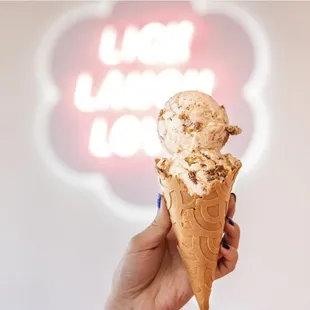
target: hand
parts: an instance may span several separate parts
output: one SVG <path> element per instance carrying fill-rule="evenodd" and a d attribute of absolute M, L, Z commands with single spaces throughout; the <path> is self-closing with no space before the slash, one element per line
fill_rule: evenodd
<path fill-rule="evenodd" d="M 111 293 L 106 304 L 105 310 L 124 310 L 128 309 L 141 310 L 165 309 L 172 310 L 180 309 L 189 301 L 193 294 L 185 267 L 177 250 L 177 242 L 171 227 L 170 217 L 165 204 L 164 199 L 159 199 L 159 204 L 160 208 L 154 222 L 142 232 L 132 238 L 128 248 L 115 273 Z M 226 222 L 224 229 L 225 233 L 219 255 L 217 268 L 215 276 L 217 280 L 233 271 L 237 263 L 238 255 L 237 249 L 239 244 L 240 232 L 239 226 L 231 220 L 235 212 L 236 197 L 233 193 L 230 198 Z"/>

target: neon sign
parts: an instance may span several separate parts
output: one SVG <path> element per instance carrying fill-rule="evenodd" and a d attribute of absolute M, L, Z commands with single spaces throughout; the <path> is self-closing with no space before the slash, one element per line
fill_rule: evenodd
<path fill-rule="evenodd" d="M 238 123 L 244 130 L 242 138 L 228 147 L 231 152 L 242 158 L 244 168 L 239 180 L 255 167 L 265 147 L 268 135 L 268 120 L 265 106 L 259 91 L 266 77 L 269 61 L 266 41 L 260 28 L 250 15 L 233 5 L 210 3 L 205 13 L 200 1 L 187 2 L 131 2 L 91 4 L 68 13 L 54 24 L 44 38 L 38 51 L 37 74 L 40 94 L 35 127 L 36 144 L 43 158 L 54 173 L 71 184 L 92 190 L 118 215 L 129 220 L 150 221 L 155 213 L 153 199 L 158 187 L 153 167 L 153 158 L 162 152 L 156 133 L 156 118 L 158 110 L 171 95 L 180 90 L 198 89 L 211 94 L 227 107 L 234 123 Z"/>
<path fill-rule="evenodd" d="M 174 65 L 188 62 L 191 56 L 191 43 L 194 31 L 194 25 L 188 21 L 182 21 L 165 25 L 158 23 L 147 23 L 142 29 L 132 26 L 127 27 L 121 40 L 121 48 L 117 50 L 116 43 L 118 36 L 117 30 L 113 27 L 108 25 L 102 31 L 99 48 L 99 58 L 103 64 L 112 67 L 107 73 L 96 95 L 92 96 L 93 79 L 90 74 L 82 73 L 78 76 L 75 90 L 74 103 L 78 111 L 91 113 L 111 109 L 118 111 L 123 110 L 140 111 L 149 110 L 152 106 L 160 109 L 167 98 L 180 90 L 199 89 L 211 94 L 215 81 L 214 73 L 208 69 L 195 70 L 190 68 L 183 73 L 174 68 L 163 69 L 158 74 L 149 69 L 142 72 L 132 71 L 125 75 L 113 67 L 122 63 L 131 64 L 138 61 L 146 65 Z M 93 122 L 89 140 L 89 151 L 96 157 L 108 157 L 113 153 L 122 157 L 132 156 L 142 149 L 148 156 L 158 156 L 162 150 L 156 132 L 156 121 L 154 117 L 145 117 L 140 120 L 132 115 L 126 115 L 118 118 L 111 127 L 108 137 L 108 124 L 106 119 L 102 117 L 95 118 Z"/>

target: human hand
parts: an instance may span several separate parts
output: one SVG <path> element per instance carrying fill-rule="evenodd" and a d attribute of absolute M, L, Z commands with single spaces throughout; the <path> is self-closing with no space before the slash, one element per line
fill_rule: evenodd
<path fill-rule="evenodd" d="M 151 225 L 132 239 L 127 250 L 116 271 L 113 280 L 112 289 L 105 308 L 107 310 L 124 310 L 129 309 L 140 310 L 150 310 L 161 309 L 176 310 L 182 308 L 189 300 L 193 294 L 186 270 L 179 253 L 177 249 L 177 241 L 171 228 L 171 224 L 169 214 L 163 198 L 159 198 L 158 204 L 160 208 L 156 217 Z M 218 279 L 228 274 L 233 271 L 237 263 L 238 257 L 238 248 L 240 236 L 240 230 L 238 225 L 231 220 L 235 212 L 236 198 L 233 193 L 230 198 L 226 222 L 224 229 L 225 233 L 219 255 L 215 278 Z"/>

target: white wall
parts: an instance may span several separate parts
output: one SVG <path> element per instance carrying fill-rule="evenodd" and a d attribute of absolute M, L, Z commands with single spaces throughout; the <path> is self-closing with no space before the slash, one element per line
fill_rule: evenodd
<path fill-rule="evenodd" d="M 64 183 L 47 169 L 34 146 L 33 137 L 34 110 L 37 104 L 37 93 L 34 74 L 34 56 L 38 43 L 53 20 L 66 10 L 81 3 L 64 2 L 46 3 L 42 2 L 20 3 L 3 3 L 0 6 L 0 132 L 1 139 L 0 182 L 0 309 L 7 310 L 75 310 L 102 309 L 108 290 L 113 270 L 130 236 L 142 228 L 143 224 L 129 224 L 112 215 L 92 193 L 74 188 Z M 261 165 L 237 187 L 238 209 L 237 219 L 242 229 L 242 237 L 239 266 L 234 274 L 217 283 L 214 296 L 214 309 L 258 310 L 293 309 L 307 310 L 310 306 L 309 263 L 308 224 L 310 217 L 308 194 L 309 155 L 308 136 L 310 132 L 309 78 L 310 66 L 309 16 L 310 2 L 243 2 L 239 4 L 252 13 L 266 31 L 271 51 L 271 70 L 268 84 L 264 91 L 271 121 L 269 143 Z M 187 309 L 196 309 L 193 304 Z"/>

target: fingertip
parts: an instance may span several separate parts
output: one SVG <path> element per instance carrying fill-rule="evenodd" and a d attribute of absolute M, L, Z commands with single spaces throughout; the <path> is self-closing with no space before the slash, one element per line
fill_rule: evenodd
<path fill-rule="evenodd" d="M 229 244 L 232 247 L 236 249 L 238 249 L 240 240 L 240 230 L 238 224 L 234 223 L 236 224 L 233 226 L 228 223 L 228 220 L 225 224 L 224 230 L 225 232 L 224 238 L 225 242 Z"/>
<path fill-rule="evenodd" d="M 162 213 L 162 210 L 167 211 L 168 214 L 167 206 L 166 208 L 166 203 L 165 199 L 163 195 L 159 193 L 157 199 L 157 208 L 159 213 Z"/>
<path fill-rule="evenodd" d="M 237 249 L 230 245 L 230 244 L 224 242 L 221 244 L 221 248 L 220 251 L 226 261 L 233 262 L 237 260 L 238 258 L 238 253 Z"/>
<path fill-rule="evenodd" d="M 231 226 L 234 226 L 235 224 L 235 222 L 228 216 L 226 216 L 226 219 Z"/>
<path fill-rule="evenodd" d="M 161 208 L 161 204 L 162 198 L 161 194 L 158 194 L 157 199 L 157 208 L 160 209 Z"/>
<path fill-rule="evenodd" d="M 158 207 L 158 211 L 157 220 L 161 220 L 163 222 L 164 226 L 168 227 L 171 225 L 169 213 L 167 209 L 164 197 L 160 194 L 158 196 L 158 202 L 157 200 Z"/>
<path fill-rule="evenodd" d="M 223 242 L 222 243 L 222 247 L 226 250 L 230 250 L 230 247 L 227 243 Z"/>
<path fill-rule="evenodd" d="M 228 206 L 227 216 L 231 218 L 234 216 L 235 212 L 236 202 L 236 198 L 234 197 L 236 197 L 234 193 L 231 193 L 229 201 Z"/>

